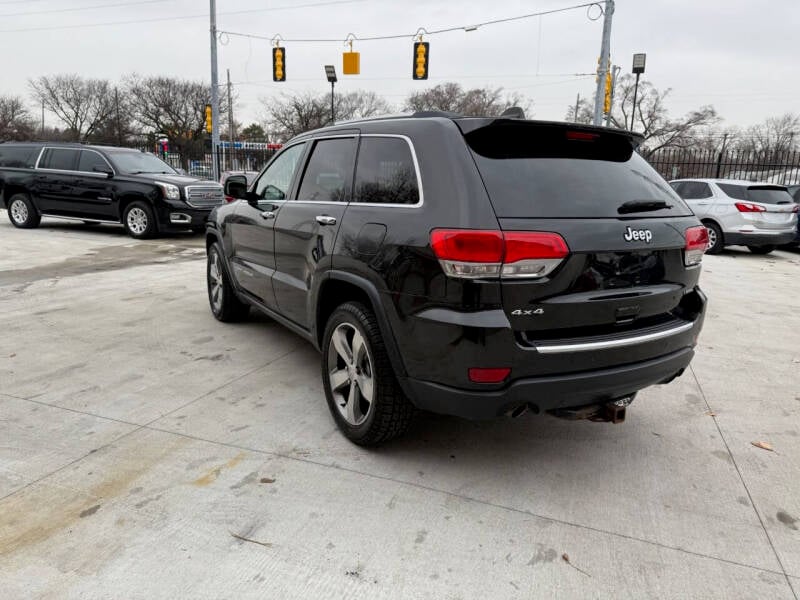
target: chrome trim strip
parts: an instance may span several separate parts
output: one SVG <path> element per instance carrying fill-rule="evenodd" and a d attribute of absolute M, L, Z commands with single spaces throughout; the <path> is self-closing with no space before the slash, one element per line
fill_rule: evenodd
<path fill-rule="evenodd" d="M 85 221 L 98 223 L 119 224 L 122 222 L 118 220 L 108 220 L 89 218 L 75 217 L 56 215 L 49 214 L 42 211 L 42 217 L 61 219 L 65 220 L 85 222 Z"/>
<path fill-rule="evenodd" d="M 692 330 L 694 323 L 687 323 L 670 329 L 642 335 L 625 338 L 604 341 L 554 345 L 536 345 L 535 348 L 540 354 L 553 354 L 597 350 L 622 347 L 659 340 Z"/>

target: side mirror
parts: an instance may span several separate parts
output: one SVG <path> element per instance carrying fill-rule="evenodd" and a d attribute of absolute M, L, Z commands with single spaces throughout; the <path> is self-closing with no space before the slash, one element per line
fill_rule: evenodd
<path fill-rule="evenodd" d="M 247 181 L 245 176 L 239 175 L 232 175 L 225 181 L 224 188 L 224 194 L 229 197 L 236 199 L 244 199 L 247 194 Z"/>
<path fill-rule="evenodd" d="M 94 172 L 102 173 L 106 175 L 108 178 L 112 178 L 114 174 L 113 170 L 109 167 L 105 166 L 95 166 L 93 169 Z"/>

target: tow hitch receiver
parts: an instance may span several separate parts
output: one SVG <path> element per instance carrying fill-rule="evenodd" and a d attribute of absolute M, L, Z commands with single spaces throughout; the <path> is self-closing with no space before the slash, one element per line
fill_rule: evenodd
<path fill-rule="evenodd" d="M 621 423 L 625 420 L 626 410 L 633 400 L 636 394 L 629 395 L 600 404 L 587 405 L 578 407 L 560 408 L 549 411 L 553 416 L 570 420 L 576 420 L 587 419 L 594 422 L 610 422 L 616 424 Z"/>

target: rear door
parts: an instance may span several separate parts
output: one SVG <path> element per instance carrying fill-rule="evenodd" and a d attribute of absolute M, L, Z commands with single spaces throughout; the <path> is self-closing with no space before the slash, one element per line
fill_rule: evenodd
<path fill-rule="evenodd" d="M 46 148 L 40 157 L 35 176 L 35 192 L 39 209 L 45 213 L 62 216 L 81 216 L 79 212 L 75 211 L 72 200 L 76 181 L 78 177 L 76 172 L 80 150 L 71 148 Z"/>
<path fill-rule="evenodd" d="M 273 286 L 279 311 L 285 316 L 305 328 L 310 328 L 309 315 L 310 287 L 315 274 L 332 268 L 332 254 L 337 235 L 351 194 L 357 139 L 355 134 L 350 136 L 319 139 L 314 141 L 306 164 L 301 176 L 296 198 L 285 203 L 278 214 L 275 225 L 275 251 L 276 269 L 273 279 Z"/>
<path fill-rule="evenodd" d="M 643 158 L 634 152 L 635 144 L 625 132 L 587 130 L 561 125 L 501 120 L 465 134 L 506 240 L 506 264 L 509 260 L 508 238 L 520 240 L 518 252 L 528 252 L 536 233 L 559 234 L 567 245 L 567 257 L 519 263 L 529 269 L 509 270 L 501 280 L 503 307 L 520 339 L 538 345 L 557 340 L 610 335 L 656 327 L 667 327 L 679 320 L 682 298 L 697 282 L 698 268 L 685 266 L 686 229 L 700 225 L 686 204 Z M 575 363 L 575 368 L 593 366 Z"/>
<path fill-rule="evenodd" d="M 682 181 L 676 189 L 680 197 L 684 200 L 698 218 L 702 219 L 713 214 L 715 211 L 714 205 L 716 201 L 712 188 L 707 182 L 699 181 Z"/>

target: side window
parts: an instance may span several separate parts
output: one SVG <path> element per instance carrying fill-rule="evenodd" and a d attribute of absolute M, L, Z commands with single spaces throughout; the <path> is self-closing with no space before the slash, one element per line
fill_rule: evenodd
<path fill-rule="evenodd" d="M 417 176 L 409 144 L 403 138 L 379 137 L 362 137 L 359 152 L 356 170 L 355 186 L 353 202 L 367 203 L 416 204 L 420 201 Z"/>
<path fill-rule="evenodd" d="M 687 200 L 708 198 L 712 196 L 711 190 L 708 184 L 704 182 L 685 182 L 679 193 L 682 198 Z"/>
<path fill-rule="evenodd" d="M 305 143 L 300 143 L 286 149 L 276 157 L 258 180 L 255 187 L 254 191 L 259 199 L 268 200 L 284 200 L 288 194 L 298 164 L 305 148 Z"/>
<path fill-rule="evenodd" d="M 297 196 L 298 200 L 306 200 L 326 202 L 346 202 L 351 185 L 356 144 L 354 138 L 319 139 L 315 144 L 307 164 Z"/>
<path fill-rule="evenodd" d="M 38 154 L 39 148 L 28 146 L 10 146 L 0 145 L 0 167 L 17 168 L 32 168 L 35 164 L 36 157 Z"/>
<path fill-rule="evenodd" d="M 86 150 L 82 150 L 80 156 L 78 168 L 78 171 L 90 173 L 95 172 L 103 172 L 110 169 L 108 162 L 97 152 Z M 99 171 L 94 170 L 99 168 Z"/>
<path fill-rule="evenodd" d="M 39 164 L 40 168 L 63 170 L 75 170 L 77 166 L 77 162 L 79 151 L 71 149 L 52 148 L 48 148 Z"/>
<path fill-rule="evenodd" d="M 671 182 L 670 185 L 677 194 L 683 198 L 682 191 L 684 184 L 684 182 Z"/>
<path fill-rule="evenodd" d="M 724 184 L 718 183 L 717 186 L 728 196 L 735 199 L 742 200 L 747 200 L 747 190 L 745 186 L 742 186 L 730 184 Z"/>

